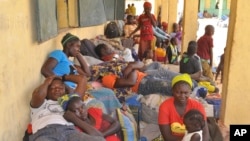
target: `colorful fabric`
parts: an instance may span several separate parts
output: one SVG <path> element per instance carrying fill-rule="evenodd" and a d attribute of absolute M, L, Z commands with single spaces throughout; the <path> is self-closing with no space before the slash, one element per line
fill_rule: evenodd
<path fill-rule="evenodd" d="M 213 38 L 210 36 L 204 35 L 198 39 L 197 44 L 198 48 L 197 46 L 197 51 L 198 57 L 199 55 L 201 59 L 210 60 L 211 56 L 210 51 L 211 48 L 213 48 Z"/>
<path fill-rule="evenodd" d="M 94 127 L 101 132 L 105 131 L 106 129 L 110 127 L 111 124 L 107 121 L 105 121 L 102 117 L 103 113 L 101 109 L 95 108 L 89 108 L 88 110 L 88 114 L 92 116 L 95 120 L 95 124 Z M 120 139 L 115 135 L 112 135 L 105 137 L 106 141 L 120 141 Z"/>
<path fill-rule="evenodd" d="M 119 101 L 116 97 L 115 92 L 110 89 L 106 88 L 99 88 L 101 89 L 93 90 L 89 90 L 88 93 L 89 93 L 93 96 L 96 97 L 94 98 L 100 101 L 104 104 L 107 111 L 107 114 L 110 114 L 116 110 L 114 109 L 120 108 L 122 107 L 121 103 Z"/>
<path fill-rule="evenodd" d="M 201 81 L 197 83 L 199 84 L 197 85 L 205 87 L 208 91 L 209 93 L 213 93 L 215 91 L 216 87 L 209 82 L 205 81 Z"/>
<path fill-rule="evenodd" d="M 137 92 L 136 93 L 138 92 L 138 88 L 142 79 L 146 76 L 146 74 L 137 70 L 136 69 L 137 77 L 136 84 L 131 88 L 133 92 Z"/>
<path fill-rule="evenodd" d="M 141 26 L 140 31 L 140 39 L 143 40 L 152 40 L 154 36 L 153 33 L 153 26 L 151 22 L 151 19 L 145 14 L 143 14 L 139 16 L 138 22 L 139 22 Z M 152 15 L 153 20 L 156 21 L 156 19 L 154 15 Z"/>
<path fill-rule="evenodd" d="M 108 74 L 110 75 L 106 75 L 102 77 L 102 85 L 105 87 L 112 89 L 114 89 L 115 81 L 116 83 L 117 76 L 113 74 Z"/>
<path fill-rule="evenodd" d="M 170 44 L 168 48 L 167 49 L 168 59 L 170 64 L 172 64 L 176 62 L 177 61 L 178 53 L 177 46 Z"/>
<path fill-rule="evenodd" d="M 184 81 L 190 85 L 191 88 L 193 85 L 192 80 L 189 74 L 180 74 L 176 76 L 175 76 L 172 81 L 172 88 L 177 82 L 182 81 Z"/>
<path fill-rule="evenodd" d="M 65 111 L 67 107 L 68 106 L 68 102 L 69 102 L 71 98 L 75 97 L 79 97 L 79 95 L 77 94 L 68 94 L 64 95 L 58 98 L 58 102 L 62 107 Z"/>
<path fill-rule="evenodd" d="M 120 109 L 116 109 L 116 113 L 121 126 L 122 131 L 123 141 L 136 141 L 137 139 L 137 125 L 135 120 L 130 110 L 128 109 L 127 111 L 123 111 Z"/>
<path fill-rule="evenodd" d="M 163 102 L 160 106 L 158 119 L 158 123 L 161 125 L 164 125 L 169 124 L 171 128 L 172 134 L 176 136 L 184 136 L 186 130 L 185 126 L 183 122 L 183 116 L 180 116 L 176 109 L 176 108 L 174 105 L 174 98 L 172 97 Z M 200 111 L 204 116 L 204 120 L 206 120 L 206 114 L 202 104 L 195 100 L 188 98 L 186 108 L 184 114 L 191 109 L 196 109 Z"/>
<path fill-rule="evenodd" d="M 122 72 L 126 67 L 128 64 L 128 62 L 118 61 L 115 61 L 111 62 L 105 62 L 100 64 L 94 65 L 93 64 L 90 68 L 92 75 L 90 79 L 94 81 L 100 79 L 105 76 L 108 75 L 112 74 L 117 76 L 117 78 L 123 77 L 123 73 Z M 124 97 L 124 96 L 132 94 L 132 91 L 130 87 L 125 87 L 127 88 L 114 88 L 113 91 L 114 91 L 117 98 Z"/>

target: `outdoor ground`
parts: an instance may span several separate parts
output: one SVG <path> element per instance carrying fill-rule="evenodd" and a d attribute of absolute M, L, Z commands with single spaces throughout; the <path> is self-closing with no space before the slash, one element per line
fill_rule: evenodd
<path fill-rule="evenodd" d="M 206 25 L 210 24 L 214 26 L 215 27 L 215 31 L 213 36 L 214 44 L 213 52 L 214 54 L 214 63 L 213 67 L 217 67 L 218 63 L 219 65 L 220 57 L 223 53 L 226 46 L 227 38 L 227 34 L 228 28 L 223 25 L 221 25 L 222 22 L 217 18 L 211 18 L 209 19 L 198 19 L 199 25 L 199 29 L 197 33 L 197 39 L 204 34 L 204 30 Z M 217 87 L 219 87 L 221 93 L 222 88 L 222 84 L 220 82 L 221 77 L 220 75 L 217 81 L 216 80 Z"/>

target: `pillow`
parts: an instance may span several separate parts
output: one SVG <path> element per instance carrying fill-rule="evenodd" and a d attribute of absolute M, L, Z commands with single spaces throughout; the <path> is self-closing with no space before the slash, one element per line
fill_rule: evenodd
<path fill-rule="evenodd" d="M 137 139 L 137 125 L 135 120 L 130 110 L 129 109 L 125 111 L 124 111 L 119 108 L 115 110 L 117 111 L 116 112 L 120 125 L 121 123 L 122 137 L 123 137 L 122 140 L 125 141 L 136 141 Z"/>
<path fill-rule="evenodd" d="M 88 56 L 82 55 L 83 58 L 86 62 L 88 66 L 95 65 L 103 62 L 103 61 L 91 56 Z M 76 65 L 80 65 L 79 61 L 75 58 L 74 57 L 74 62 Z"/>

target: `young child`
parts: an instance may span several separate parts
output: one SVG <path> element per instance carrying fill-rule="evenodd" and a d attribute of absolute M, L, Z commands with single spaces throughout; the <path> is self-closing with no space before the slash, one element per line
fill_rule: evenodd
<path fill-rule="evenodd" d="M 137 28 L 128 36 L 130 37 L 140 29 L 140 40 L 138 54 L 140 60 L 144 59 L 143 58 L 143 55 L 145 51 L 145 50 L 149 49 L 153 49 L 154 46 L 151 45 L 154 39 L 153 27 L 157 26 L 156 25 L 156 19 L 154 15 L 152 14 L 151 13 L 152 6 L 150 2 L 144 2 L 144 6 L 143 4 L 144 9 L 144 13 L 139 16 L 138 20 L 138 24 Z"/>
<path fill-rule="evenodd" d="M 220 62 L 216 70 L 216 73 L 215 80 L 219 79 L 218 78 L 219 74 L 221 74 L 221 81 L 219 82 L 223 83 L 223 74 L 224 60 L 224 54 L 225 53 L 223 53 L 220 58 Z M 226 48 L 224 48 L 224 52 L 225 52 Z"/>
<path fill-rule="evenodd" d="M 65 111 L 64 118 L 70 121 L 73 120 L 76 127 L 78 129 L 82 132 L 84 132 L 88 134 L 97 136 L 101 136 L 105 137 L 106 141 L 120 141 L 120 140 L 115 134 L 120 130 L 120 126 L 119 122 L 110 116 L 102 112 L 102 109 L 91 107 L 92 108 L 87 108 L 87 107 L 82 100 L 77 94 L 68 94 L 70 95 L 65 95 L 59 98 L 58 101 L 59 103 Z"/>
<path fill-rule="evenodd" d="M 200 57 L 203 71 L 203 75 L 210 78 L 212 80 L 214 79 L 213 72 L 212 74 L 213 57 L 213 39 L 212 37 L 214 33 L 214 26 L 212 25 L 207 25 L 205 28 L 205 34 L 198 39 L 197 43 L 198 47 L 197 48 L 197 55 Z"/>
<path fill-rule="evenodd" d="M 184 116 L 184 122 L 186 130 L 186 132 L 182 140 L 183 141 L 202 141 L 202 130 L 205 125 L 204 117 L 201 112 L 195 109 L 190 109 Z"/>
<path fill-rule="evenodd" d="M 127 18 L 126 24 L 124 26 L 124 33 L 126 38 L 130 36 L 129 35 L 137 28 L 136 20 L 135 22 L 134 16 L 130 15 L 128 15 Z M 133 35 L 134 41 L 135 43 L 139 43 L 140 31 L 136 31 L 138 32 L 134 33 L 134 37 Z"/>
<path fill-rule="evenodd" d="M 174 38 L 171 38 L 169 46 L 167 48 L 167 52 L 168 60 L 170 64 L 178 64 L 178 55 L 177 42 L 177 38 L 173 37 Z"/>

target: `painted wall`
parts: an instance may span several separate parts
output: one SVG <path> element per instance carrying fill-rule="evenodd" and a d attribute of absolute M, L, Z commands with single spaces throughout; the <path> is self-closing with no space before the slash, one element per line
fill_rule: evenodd
<path fill-rule="evenodd" d="M 197 14 L 198 12 L 198 1 L 193 1 L 192 3 L 186 2 L 184 4 L 183 18 L 185 19 L 183 19 L 184 23 L 183 21 L 182 42 L 182 53 L 186 51 L 188 46 L 189 41 L 196 41 L 197 36 L 196 35 L 198 28 Z M 191 19 L 193 20 L 188 20 Z M 190 28 L 191 27 L 193 28 Z"/>
<path fill-rule="evenodd" d="M 103 34 L 104 27 L 103 25 L 85 28 L 80 28 L 66 29 L 63 31 L 56 37 L 45 42 L 38 44 L 36 40 L 36 36 L 35 7 L 34 0 L 0 0 L 0 41 L 2 44 L 0 50 L 0 114 L 0 141 L 21 141 L 27 125 L 30 119 L 29 116 L 29 103 L 33 89 L 39 85 L 44 80 L 40 73 L 40 68 L 46 58 L 48 53 L 53 50 L 62 48 L 60 42 L 63 36 L 66 32 L 70 32 L 82 38 L 92 38 L 99 34 Z"/>
<path fill-rule="evenodd" d="M 242 36 L 249 34 L 250 30 L 249 24 L 250 20 L 250 16 L 247 11 L 250 7 L 250 0 L 232 0 L 231 2 L 229 27 L 228 30 L 228 34 L 226 54 L 225 60 L 225 68 L 224 66 L 225 73 L 223 81 L 223 86 L 222 117 L 226 125 L 233 124 L 250 124 L 250 118 L 249 109 L 250 105 L 249 100 L 250 102 L 249 88 L 250 84 L 249 65 L 249 55 L 250 49 L 248 45 L 249 43 L 249 36 Z"/>

